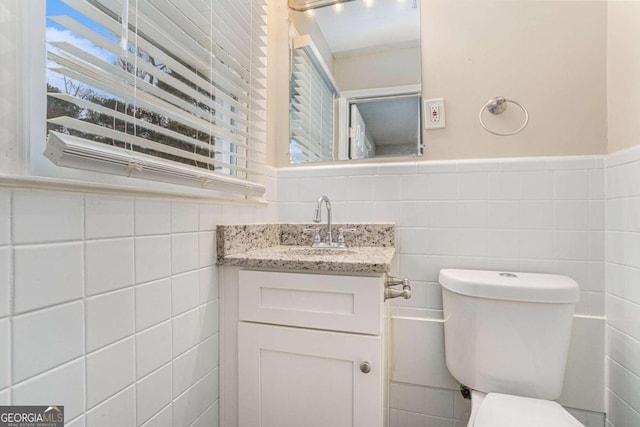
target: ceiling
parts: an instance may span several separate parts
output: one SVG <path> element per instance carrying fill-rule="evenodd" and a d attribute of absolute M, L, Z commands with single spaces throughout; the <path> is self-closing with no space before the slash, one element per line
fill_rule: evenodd
<path fill-rule="evenodd" d="M 313 15 L 334 55 L 364 50 L 382 49 L 386 47 L 411 46 L 419 46 L 420 38 L 420 27 L 419 0 L 358 0 L 313 10 Z"/>

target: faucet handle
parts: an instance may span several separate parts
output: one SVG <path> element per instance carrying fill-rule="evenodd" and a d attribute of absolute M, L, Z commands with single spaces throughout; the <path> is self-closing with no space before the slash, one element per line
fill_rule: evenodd
<path fill-rule="evenodd" d="M 339 228 L 338 233 L 339 233 L 338 236 L 337 242 L 342 244 L 346 242 L 345 241 L 344 235 L 347 234 L 352 234 L 356 232 L 356 229 L 354 228 L 342 229 L 344 228 Z"/>
<path fill-rule="evenodd" d="M 319 228 L 305 228 L 303 231 L 304 234 L 314 235 L 313 241 L 314 245 L 316 243 L 321 243 L 320 230 Z"/>

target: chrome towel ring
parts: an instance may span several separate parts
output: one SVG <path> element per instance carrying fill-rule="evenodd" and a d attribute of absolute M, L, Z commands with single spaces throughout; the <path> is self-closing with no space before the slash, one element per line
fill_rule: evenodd
<path fill-rule="evenodd" d="M 499 136 L 509 136 L 514 135 L 522 131 L 527 126 L 529 119 L 529 113 L 525 107 L 516 101 L 507 99 L 501 96 L 498 96 L 490 99 L 480 110 L 479 115 L 479 121 L 483 128 L 490 133 Z M 507 133 L 502 133 L 494 131 L 488 128 L 483 119 L 483 113 L 485 109 L 494 115 L 502 114 L 506 109 L 509 102 L 521 108 L 525 116 L 523 124 L 515 131 Z"/>

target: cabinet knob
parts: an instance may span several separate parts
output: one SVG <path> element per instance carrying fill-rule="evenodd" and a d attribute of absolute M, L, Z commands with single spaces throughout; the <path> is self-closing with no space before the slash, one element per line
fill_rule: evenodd
<path fill-rule="evenodd" d="M 371 367 L 370 363 L 365 361 L 366 362 L 361 363 L 360 368 L 361 372 L 365 373 L 366 374 L 370 372 L 371 372 Z"/>

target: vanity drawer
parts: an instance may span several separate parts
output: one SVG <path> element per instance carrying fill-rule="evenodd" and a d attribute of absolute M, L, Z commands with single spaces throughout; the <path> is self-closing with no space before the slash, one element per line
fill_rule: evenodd
<path fill-rule="evenodd" d="M 384 279 L 382 275 L 370 276 L 355 276 L 320 274 L 294 273 L 241 270 L 239 274 L 239 320 L 300 327 L 378 335 L 382 333 L 382 316 Z"/>

